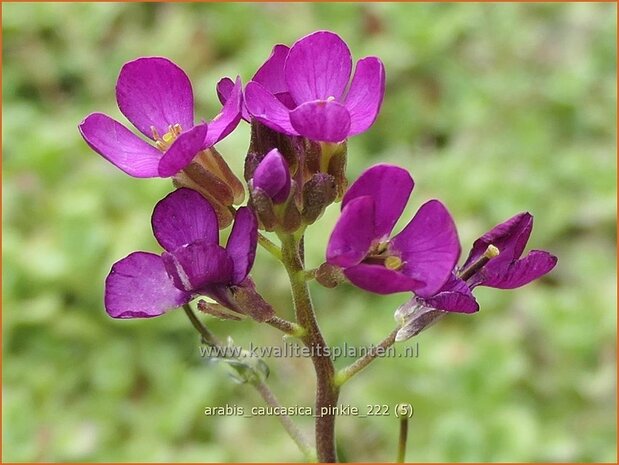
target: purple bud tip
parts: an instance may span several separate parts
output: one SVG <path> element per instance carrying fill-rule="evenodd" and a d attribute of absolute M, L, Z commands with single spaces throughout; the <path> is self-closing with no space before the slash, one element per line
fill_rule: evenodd
<path fill-rule="evenodd" d="M 283 157 L 277 149 L 273 149 L 268 153 L 255 170 L 253 180 L 253 187 L 263 190 L 272 200 L 276 204 L 285 202 L 288 198 L 291 187 L 291 180 L 288 165 Z"/>

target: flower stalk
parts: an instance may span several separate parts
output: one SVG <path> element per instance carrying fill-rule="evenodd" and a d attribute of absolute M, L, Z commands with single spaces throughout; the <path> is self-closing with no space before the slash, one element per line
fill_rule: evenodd
<path fill-rule="evenodd" d="M 363 370 L 379 356 L 382 351 L 392 346 L 395 342 L 397 334 L 400 328 L 399 327 L 394 330 L 378 344 L 375 350 L 368 351 L 364 356 L 359 358 L 354 362 L 348 366 L 338 371 L 335 377 L 334 382 L 337 386 L 341 386 L 351 379 L 354 376 Z"/>
<path fill-rule="evenodd" d="M 276 316 L 274 316 L 265 322 L 266 323 L 290 336 L 299 338 L 303 338 L 307 333 L 305 329 L 301 326 L 297 324 Z"/>
<path fill-rule="evenodd" d="M 268 252 L 279 261 L 282 261 L 282 252 L 280 248 L 265 236 L 261 233 L 258 233 L 258 244 L 264 248 Z"/>
<path fill-rule="evenodd" d="M 316 419 L 315 428 L 317 459 L 323 463 L 332 463 L 337 462 L 337 455 L 335 445 L 335 416 L 332 412 L 337 403 L 339 396 L 339 386 L 334 383 L 335 368 L 332 361 L 328 354 L 327 347 L 315 317 L 313 306 L 305 277 L 303 261 L 302 239 L 289 234 L 281 236 L 283 261 L 289 277 L 297 321 L 307 332 L 302 341 L 311 351 L 311 358 L 316 375 L 316 396 L 315 407 Z"/>
<path fill-rule="evenodd" d="M 309 443 L 307 439 L 288 415 L 276 415 L 283 427 L 296 444 L 309 462 L 316 462 L 316 451 Z M 281 404 L 275 395 L 266 384 L 263 380 L 258 380 L 252 384 L 268 406 L 279 408 L 280 412 L 283 409 Z"/>
<path fill-rule="evenodd" d="M 316 461 L 316 453 L 298 427 L 288 415 L 283 414 L 277 416 L 280 422 L 286 431 L 296 444 L 308 461 Z M 195 330 L 197 330 L 201 337 L 202 342 L 213 347 L 224 347 L 218 340 L 198 318 L 188 303 L 182 307 Z M 278 408 L 282 412 L 281 404 L 275 395 L 264 381 L 259 373 L 249 378 L 251 385 L 256 389 L 267 405 Z M 278 322 L 272 325 L 277 327 L 298 326 L 285 320 L 275 317 L 267 322 L 271 324 L 273 319 Z"/>
<path fill-rule="evenodd" d="M 408 424 L 409 418 L 405 415 L 400 416 L 400 425 L 398 447 L 398 452 L 397 456 L 396 463 L 405 463 L 406 457 L 406 449 L 408 434 Z"/>

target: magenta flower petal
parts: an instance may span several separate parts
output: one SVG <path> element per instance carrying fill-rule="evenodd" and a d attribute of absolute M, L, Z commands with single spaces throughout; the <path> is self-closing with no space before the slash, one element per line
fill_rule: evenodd
<path fill-rule="evenodd" d="M 256 252 L 258 232 L 257 227 L 258 227 L 257 220 L 252 210 L 247 207 L 242 207 L 237 210 L 234 224 L 226 245 L 226 250 L 233 263 L 233 271 L 232 282 L 236 285 L 246 278 L 254 262 Z"/>
<path fill-rule="evenodd" d="M 100 113 L 92 113 L 79 126 L 80 133 L 91 148 L 120 169 L 129 175 L 140 178 L 157 177 L 159 161 L 161 157 L 161 152 L 134 134 L 121 124 L 108 116 Z"/>
<path fill-rule="evenodd" d="M 379 294 L 388 294 L 401 292 L 414 291 L 419 288 L 424 286 L 424 282 L 412 278 L 400 272 L 388 269 L 381 265 L 367 264 L 364 263 L 344 269 L 344 274 L 354 285 L 371 292 Z"/>
<path fill-rule="evenodd" d="M 299 135 L 297 131 L 291 126 L 288 108 L 274 96 L 264 88 L 261 84 L 251 81 L 247 85 L 245 89 L 245 104 L 247 109 L 251 116 L 275 131 L 281 132 L 290 135 Z"/>
<path fill-rule="evenodd" d="M 156 129 L 160 135 L 167 133 L 171 125 L 180 124 L 183 130 L 189 130 L 194 124 L 194 104 L 192 87 L 189 79 L 182 69 L 166 58 L 158 57 L 144 57 L 127 63 L 121 68 L 116 87 L 116 93 L 118 105 L 121 111 L 137 129 L 148 137 L 153 138 L 152 126 Z"/>
<path fill-rule="evenodd" d="M 403 230 L 390 241 L 391 251 L 399 254 L 404 263 L 402 270 L 407 275 L 425 282 L 425 287 L 420 288 L 415 292 L 422 297 L 431 296 L 440 290 L 450 276 L 455 267 L 460 254 L 460 247 L 456 227 L 446 207 L 439 200 L 431 200 L 422 205 L 413 218 Z"/>
<path fill-rule="evenodd" d="M 291 179 L 288 165 L 283 157 L 277 149 L 272 149 L 259 164 L 254 173 L 252 184 L 252 188 L 258 188 L 265 192 L 272 200 L 276 204 L 284 202 L 288 199 L 291 187 Z"/>
<path fill-rule="evenodd" d="M 479 306 L 469 287 L 465 282 L 458 278 L 452 273 L 449 279 L 437 294 L 425 299 L 420 299 L 424 305 L 435 309 L 452 312 L 467 313 L 473 313 L 479 310 Z"/>
<path fill-rule="evenodd" d="M 299 39 L 291 48 L 287 57 L 284 69 L 285 80 L 288 91 L 297 104 L 314 100 L 326 100 L 331 97 L 340 100 L 349 81 L 352 67 L 352 59 L 350 51 L 347 45 L 338 35 L 328 31 L 318 31 Z"/>
<path fill-rule="evenodd" d="M 223 247 L 205 240 L 201 240 L 180 247 L 171 252 L 164 252 L 161 257 L 167 271 L 177 288 L 189 291 L 197 291 L 205 287 L 215 284 L 227 284 L 231 282 L 233 271 L 233 263 Z"/>
<path fill-rule="evenodd" d="M 225 105 L 231 94 L 234 87 L 235 87 L 235 83 L 232 79 L 228 77 L 224 77 L 218 82 L 216 86 L 216 90 L 219 100 L 223 106 Z"/>
<path fill-rule="evenodd" d="M 154 236 L 162 247 L 170 252 L 184 245 L 200 240 L 215 244 L 218 243 L 219 232 L 217 218 L 215 211 L 209 202 L 197 192 L 186 188 L 181 188 L 169 194 L 157 203 L 152 214 L 152 225 Z"/>
<path fill-rule="evenodd" d="M 546 274 L 554 268 L 557 262 L 557 257 L 545 251 L 533 250 L 525 258 L 514 260 L 500 260 L 501 256 L 491 260 L 481 272 L 482 279 L 479 285 L 502 289 L 514 289 L 523 286 L 536 279 Z"/>
<path fill-rule="evenodd" d="M 327 101 L 320 100 L 303 103 L 290 113 L 290 121 L 294 129 L 300 134 L 308 138 L 316 141 L 337 142 L 345 140 L 348 135 L 351 123 L 349 113 L 345 106 L 335 101 Z"/>
<path fill-rule="evenodd" d="M 228 94 L 228 98 L 221 111 L 213 120 L 208 123 L 208 131 L 205 139 L 204 148 L 211 147 L 231 133 L 237 126 L 240 121 L 243 104 L 242 95 L 242 85 L 240 77 L 237 78 L 236 82 Z"/>
<path fill-rule="evenodd" d="M 356 68 L 349 91 L 345 100 L 345 105 L 350 114 L 351 124 L 350 130 L 348 136 L 355 135 L 364 132 L 373 124 L 377 117 L 383 100 L 385 89 L 385 73 L 383 64 L 377 57 L 367 57 L 357 62 Z"/>
<path fill-rule="evenodd" d="M 520 257 L 527 243 L 533 228 L 533 216 L 527 212 L 522 212 L 497 225 L 474 242 L 473 246 L 469 255 L 463 266 L 464 269 L 469 266 L 479 259 L 484 253 L 489 245 L 493 245 L 498 248 L 501 255 L 505 258 L 506 253 L 510 254 L 509 259 L 515 259 Z"/>
<path fill-rule="evenodd" d="M 163 155 L 159 163 L 158 172 L 160 177 L 168 177 L 173 176 L 186 167 L 194 158 L 199 152 L 205 148 L 204 143 L 208 130 L 207 124 L 200 124 L 181 134 L 180 134 L 167 151 Z"/>
<path fill-rule="evenodd" d="M 355 198 L 368 195 L 375 200 L 375 237 L 383 239 L 388 236 L 404 210 L 414 186 L 414 181 L 407 171 L 397 166 L 385 164 L 378 164 L 364 171 L 354 183 L 348 189 L 342 200 L 342 209 Z"/>
<path fill-rule="evenodd" d="M 114 264 L 105 282 L 105 307 L 108 314 L 114 318 L 146 318 L 158 316 L 170 309 L 178 307 L 188 302 L 191 298 L 191 294 L 177 289 L 173 284 L 164 267 L 161 257 L 155 254 L 143 252 L 134 252 Z"/>
<path fill-rule="evenodd" d="M 282 44 L 278 44 L 273 47 L 271 55 L 257 71 L 251 80 L 263 85 L 265 89 L 274 95 L 287 92 L 287 87 L 284 75 L 284 67 L 290 48 Z"/>
<path fill-rule="evenodd" d="M 327 246 L 326 257 L 328 263 L 344 267 L 348 267 L 359 264 L 367 255 L 376 236 L 374 232 L 375 202 L 369 195 L 352 199 L 344 208 L 332 232 Z"/>
<path fill-rule="evenodd" d="M 217 94 L 220 101 L 224 106 L 235 88 L 235 83 L 231 78 L 225 77 L 218 82 L 217 87 Z M 244 103 L 241 107 L 241 116 L 244 121 L 250 122 L 251 115 L 248 112 Z"/>

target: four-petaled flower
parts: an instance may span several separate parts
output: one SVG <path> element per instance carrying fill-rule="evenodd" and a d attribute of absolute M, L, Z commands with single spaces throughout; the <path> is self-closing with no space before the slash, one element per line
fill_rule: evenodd
<path fill-rule="evenodd" d="M 241 118 L 242 96 L 241 82 L 239 78 L 230 90 L 230 97 L 218 115 L 208 123 L 194 124 L 194 102 L 191 82 L 182 69 L 168 59 L 160 57 L 143 57 L 127 63 L 121 68 L 116 87 L 116 96 L 119 109 L 140 132 L 155 142 L 151 145 L 112 118 L 102 113 L 91 113 L 79 126 L 80 132 L 90 147 L 120 169 L 131 176 L 141 178 L 173 176 L 188 165 L 201 150 L 211 147 L 234 130 Z"/>
<path fill-rule="evenodd" d="M 372 292 L 383 294 L 407 291 L 412 291 L 421 296 L 432 296 L 443 286 L 454 268 L 460 252 L 460 248 L 456 228 L 450 214 L 442 203 L 437 200 L 431 200 L 421 206 L 413 218 L 401 232 L 390 239 L 390 234 L 406 205 L 414 186 L 413 180 L 407 171 L 397 166 L 381 164 L 367 169 L 350 187 L 342 201 L 342 213 L 329 239 L 326 257 L 328 263 L 342 267 L 345 275 L 353 284 Z"/>
<path fill-rule="evenodd" d="M 354 75 L 351 81 L 352 63 L 351 52 L 346 44 L 338 35 L 328 31 L 318 31 L 300 39 L 290 48 L 281 44 L 274 47 L 272 54 L 247 85 L 245 91 L 246 118 L 250 116 L 276 131 L 293 136 L 303 136 L 315 141 L 340 142 L 351 136 L 364 132 L 374 123 L 382 103 L 385 87 L 385 75 L 383 63 L 376 57 L 366 57 L 357 62 Z M 225 100 L 231 89 L 231 80 L 223 80 L 218 87 L 220 98 Z"/>
<path fill-rule="evenodd" d="M 468 257 L 460 269 L 453 273 L 449 280 L 436 294 L 419 301 L 424 305 L 438 310 L 471 313 L 477 311 L 479 307 L 471 292 L 477 285 L 501 289 L 514 289 L 525 285 L 551 271 L 557 263 L 557 257 L 546 251 L 532 250 L 525 257 L 521 258 L 533 228 L 533 215 L 524 211 L 497 225 L 475 241 Z"/>
<path fill-rule="evenodd" d="M 152 217 L 152 225 L 154 236 L 165 251 L 161 255 L 145 252 L 135 252 L 114 264 L 106 280 L 105 293 L 105 306 L 109 315 L 115 318 L 143 318 L 159 316 L 167 310 L 187 303 L 197 295 L 207 295 L 223 305 L 241 313 L 235 302 L 234 293 L 237 288 L 254 288 L 248 276 L 254 261 L 257 243 L 257 221 L 252 211 L 244 206 L 237 211 L 235 221 L 225 248 L 219 245 L 219 231 L 216 214 L 211 205 L 198 193 L 184 187 L 171 193 L 156 205 Z"/>
<path fill-rule="evenodd" d="M 396 341 L 404 341 L 414 336 L 435 322 L 449 312 L 473 313 L 479 310 L 479 306 L 471 291 L 477 286 L 484 286 L 502 289 L 514 289 L 525 285 L 551 271 L 557 263 L 557 257 L 545 251 L 534 250 L 521 258 L 533 228 L 533 216 L 527 212 L 518 214 L 493 228 L 475 241 L 467 259 L 461 268 L 455 269 L 444 285 L 433 295 L 415 296 L 398 308 L 395 313 L 395 318 L 401 326 L 396 336 Z"/>

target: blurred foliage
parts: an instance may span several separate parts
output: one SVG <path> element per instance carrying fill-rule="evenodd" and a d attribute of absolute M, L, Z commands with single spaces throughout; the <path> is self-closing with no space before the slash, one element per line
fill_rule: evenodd
<path fill-rule="evenodd" d="M 209 4 L 3 4 L 3 461 L 235 461 L 298 460 L 300 455 L 275 418 L 206 417 L 203 407 L 233 404 L 249 407 L 262 402 L 253 390 L 233 383 L 219 367 L 204 364 L 198 354 L 198 339 L 180 310 L 149 321 L 112 321 L 102 309 L 103 280 L 112 263 L 135 249 L 157 250 L 148 222 L 153 204 L 172 188 L 167 181 L 130 179 L 87 148 L 76 127 L 87 113 L 102 110 L 122 119 L 114 102 L 114 82 L 122 63 L 141 55 L 166 55 L 183 67 L 193 80 L 200 115 L 208 118 L 219 110 L 213 86 L 221 76 L 240 74 L 246 81 L 278 42 L 289 43 L 315 29 L 335 30 L 348 41 L 356 59 L 369 54 L 381 56 L 387 68 L 387 94 L 382 113 L 372 130 L 350 141 L 348 177 L 381 160 L 409 167 L 417 183 L 409 208 L 410 213 L 431 196 L 443 198 L 458 222 L 464 251 L 479 234 L 518 211 L 530 210 L 537 219 L 530 246 L 552 250 L 561 260 L 551 276 L 517 291 L 478 290 L 481 313 L 448 317 L 418 338 L 420 358 L 380 360 L 343 389 L 343 405 L 412 403 L 417 411 L 411 425 L 409 459 L 416 461 L 614 461 L 616 457 L 616 240 L 616 5 L 610 4 Z M 393 327 L 392 311 L 407 298 L 402 294 L 380 298 L 349 286 L 327 291 L 313 285 L 319 320 L 331 345 L 376 343 Z M 337 423 L 341 458 L 352 461 L 394 459 L 398 422 L 391 416 L 366 418 L 340 417 Z M 313 374 L 308 359 L 270 360 L 272 386 L 285 406 L 312 404 Z M 285 277 L 271 257 L 260 250 L 254 275 L 258 285 L 284 316 L 292 313 Z M 281 337 L 274 329 L 253 324 L 212 321 L 209 326 L 222 337 L 230 335 L 240 344 L 281 344 Z M 333 206 L 307 235 L 309 265 L 318 265 L 339 208 Z M 244 124 L 218 147 L 239 173 L 248 141 L 248 128 Z M 298 418 L 303 428 L 311 431 L 310 418 Z"/>

